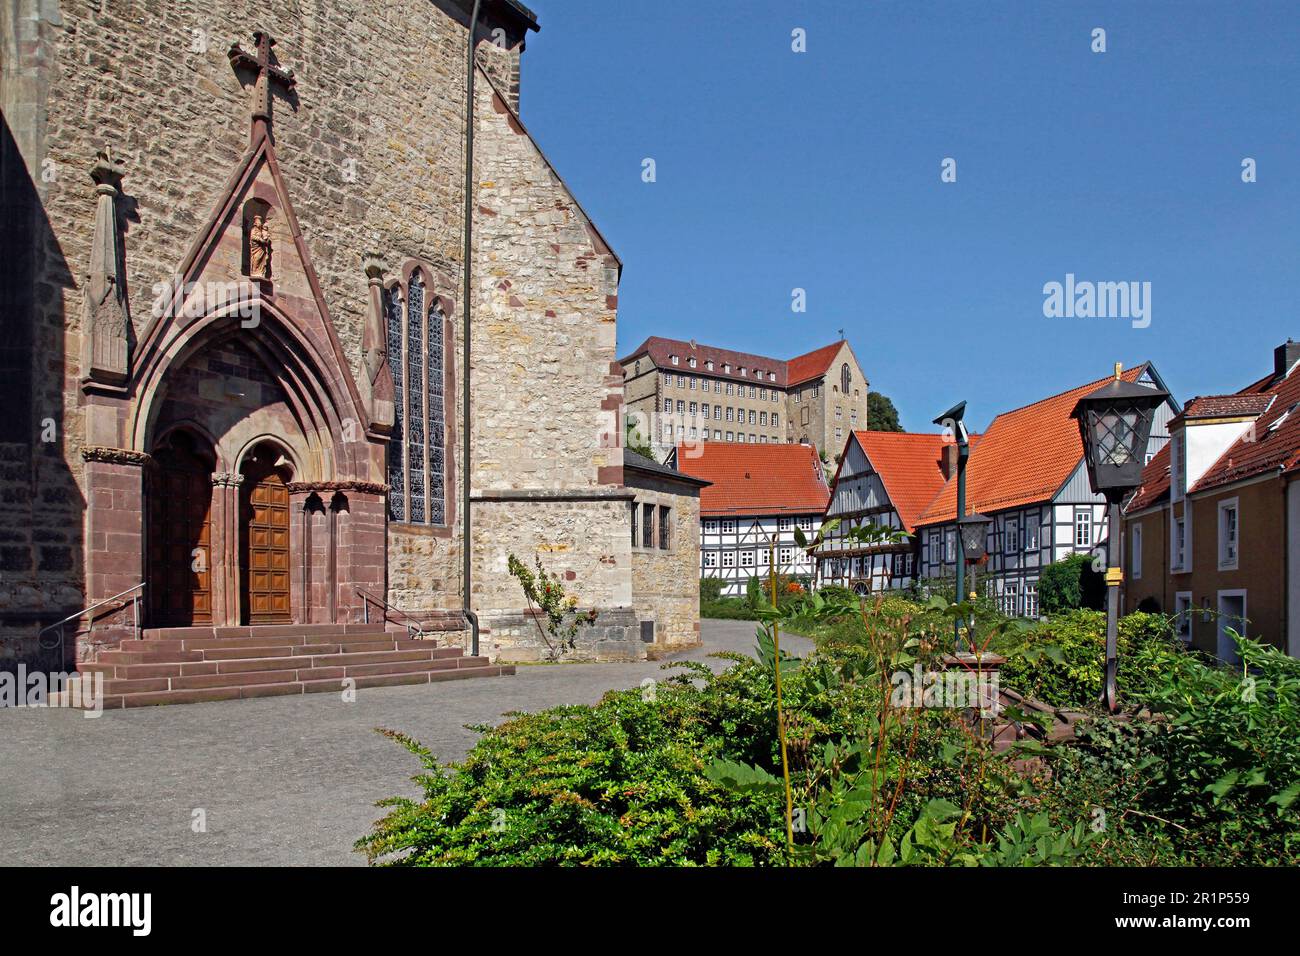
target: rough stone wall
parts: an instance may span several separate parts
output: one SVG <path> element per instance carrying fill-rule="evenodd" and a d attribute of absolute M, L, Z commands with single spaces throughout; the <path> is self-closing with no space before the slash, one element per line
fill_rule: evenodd
<path fill-rule="evenodd" d="M 822 442 L 818 448 L 825 448 L 832 462 L 842 453 L 851 430 L 867 428 L 867 417 L 869 384 L 846 341 L 841 347 L 828 369 L 822 391 L 823 419 Z M 846 395 L 840 391 L 841 368 L 844 363 L 849 364 L 851 377 L 850 392 Z M 835 413 L 837 408 L 841 411 L 838 418 Z M 837 427 L 841 435 L 836 436 Z"/>
<path fill-rule="evenodd" d="M 475 319 L 472 366 L 475 383 L 473 488 L 479 490 L 595 488 L 620 482 L 621 461 L 616 419 L 623 399 L 621 371 L 614 358 L 619 264 L 575 201 L 500 97 L 484 83 L 476 110 L 476 159 L 475 283 L 480 303 Z"/>
<path fill-rule="evenodd" d="M 231 68 L 226 53 L 233 38 L 249 49 L 254 25 L 277 37 L 276 55 L 298 78 L 292 102 L 275 95 L 275 132 L 281 164 L 337 333 L 356 373 L 367 287 L 359 256 L 374 245 L 389 263 L 410 255 L 457 275 L 462 211 L 461 177 L 451 173 L 462 166 L 464 27 L 426 0 L 396 0 L 383 4 L 349 0 L 305 6 L 236 0 L 82 0 L 24 5 L 33 7 L 3 21 L 5 48 L 35 50 L 23 64 L 6 59 L 3 101 L 24 124 L 19 146 L 31 190 L 40 193 L 31 354 L 32 453 L 6 447 L 0 492 L 11 529 L 41 524 L 62 529 L 60 542 L 7 541 L 0 615 L 16 604 L 67 611 L 81 604 L 84 495 L 79 379 L 81 278 L 89 259 L 95 197 L 87 172 L 97 149 L 108 147 L 126 169 L 122 203 L 129 302 L 137 337 L 149 320 L 154 284 L 171 275 L 207 216 L 248 141 L 250 93 Z M 42 421 L 55 422 L 55 442 L 41 442 Z"/>
<path fill-rule="evenodd" d="M 122 202 L 129 304 L 136 336 L 147 326 L 157 283 L 169 279 L 204 222 L 248 142 L 250 90 L 230 67 L 226 51 L 234 38 L 249 50 L 255 25 L 276 37 L 275 57 L 294 72 L 298 85 L 289 97 L 274 91 L 274 131 L 279 162 L 335 328 L 354 375 L 359 376 L 367 284 L 361 254 L 377 250 L 391 274 L 407 257 L 422 260 L 449 286 L 429 290 L 460 303 L 465 25 L 428 0 L 347 0 L 304 6 L 234 0 L 67 0 L 42 26 L 38 83 L 5 80 L 4 103 L 37 104 L 20 150 L 43 230 L 36 233 L 43 270 L 32 283 L 37 306 L 28 365 L 35 371 L 32 441 L 0 449 L 0 496 L 9 528 L 47 525 L 45 541 L 0 539 L 1 605 L 24 588 L 25 601 L 67 611 L 77 608 L 83 589 L 84 463 L 79 379 L 81 275 L 89 261 L 96 194 L 86 172 L 98 149 L 108 147 L 125 168 Z M 532 505 L 476 503 L 479 603 L 489 609 L 518 611 L 522 596 L 497 562 L 503 541 L 529 553 L 563 554 L 593 602 L 611 608 L 631 606 L 631 586 L 616 422 L 623 391 L 614 364 L 618 263 L 508 108 L 518 102 L 519 46 L 480 51 L 477 112 L 473 441 L 475 490 L 590 491 L 593 500 Z M 461 602 L 459 529 L 441 537 L 422 527 L 388 526 L 390 601 L 414 609 L 454 608 Z M 26 42 L 33 26 L 21 18 L 1 20 L 6 51 Z M 54 442 L 39 444 L 40 422 L 55 422 Z M 448 348 L 456 368 L 464 361 L 458 334 Z M 449 493 L 460 499 L 459 475 Z"/>
<path fill-rule="evenodd" d="M 656 479 L 629 471 L 626 479 L 630 490 L 635 491 L 638 508 L 648 503 L 656 507 L 656 522 L 660 521 L 659 507 L 670 508 L 669 549 L 661 548 L 657 522 L 652 547 L 643 547 L 644 536 L 631 549 L 633 594 L 639 620 L 654 622 L 654 644 L 656 649 L 676 649 L 700 644 L 699 586 L 700 566 L 700 540 L 699 493 L 697 489 Z"/>
<path fill-rule="evenodd" d="M 643 371 L 638 375 L 633 375 L 629 369 L 629 376 L 625 382 L 625 422 L 630 422 L 647 445 L 660 444 L 660 436 L 662 401 L 659 376 L 647 359 L 642 359 Z M 662 459 L 662 454 L 657 454 L 658 458 Z M 648 364 L 649 370 L 643 369 Z"/>
<path fill-rule="evenodd" d="M 603 640 L 613 639 L 603 632 L 608 625 L 635 629 L 636 617 L 630 612 L 633 602 L 631 550 L 627 517 L 630 492 L 613 488 L 603 496 L 565 500 L 544 497 L 477 500 L 472 504 L 476 546 L 472 602 L 483 622 L 481 653 L 505 660 L 542 660 L 544 644 L 531 624 L 522 628 L 525 599 L 520 585 L 508 572 L 508 555 L 513 554 L 532 570 L 539 557 L 545 570 L 563 577 L 567 593 L 578 598 L 580 610 L 597 609 L 597 626 Z M 593 639 L 585 633 L 580 635 L 580 645 Z M 625 640 L 640 639 L 629 632 Z"/>

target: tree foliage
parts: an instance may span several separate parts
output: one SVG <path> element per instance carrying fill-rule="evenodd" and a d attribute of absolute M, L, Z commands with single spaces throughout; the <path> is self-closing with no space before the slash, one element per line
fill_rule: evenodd
<path fill-rule="evenodd" d="M 901 432 L 904 430 L 899 421 L 898 413 L 891 399 L 882 393 L 871 390 L 868 395 L 867 426 L 868 430 L 878 431 Z"/>

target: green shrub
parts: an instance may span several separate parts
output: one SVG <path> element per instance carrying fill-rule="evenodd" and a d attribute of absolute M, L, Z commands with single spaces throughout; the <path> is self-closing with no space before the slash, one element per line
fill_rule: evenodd
<path fill-rule="evenodd" d="M 714 601 L 701 603 L 701 618 L 712 619 L 757 620 L 757 611 L 743 598 L 720 598 Z"/>
<path fill-rule="evenodd" d="M 778 864 L 785 860 L 780 805 L 759 795 L 734 792 L 710 780 L 704 772 L 711 758 L 723 752 L 725 737 L 717 715 L 704 706 L 705 693 L 686 682 L 661 683 L 650 696 L 635 690 L 608 693 L 597 706 L 568 706 L 513 718 L 498 728 L 478 728 L 484 734 L 462 763 L 443 770 L 429 752 L 409 738 L 390 733 L 419 757 L 427 772 L 415 778 L 425 792 L 421 801 L 398 797 L 383 802 L 391 811 L 357 846 L 374 862 L 402 865 L 737 865 Z M 730 746 L 751 752 L 757 748 L 741 736 Z M 763 713 L 761 697 L 753 706 Z"/>
<path fill-rule="evenodd" d="M 1146 800 L 1152 811 L 1187 828 L 1176 836 L 1182 851 L 1200 865 L 1269 864 L 1300 864 L 1300 662 L 1275 648 L 1238 637 L 1241 667 L 1218 666 L 1193 653 L 1164 654 L 1151 646 L 1138 647 L 1135 656 L 1137 667 L 1152 676 L 1131 694 L 1161 717 L 1150 749 L 1157 760 L 1150 772 L 1151 790 Z"/>
<path fill-rule="evenodd" d="M 1025 695 L 1057 707 L 1089 708 L 1100 699 L 1104 683 L 1106 614 L 1091 610 L 1075 610 L 1034 626 L 1015 639 L 1019 646 L 999 648 L 1008 658 L 1000 673 L 1000 679 L 1008 686 Z M 1135 692 L 1148 686 L 1164 657 L 1177 654 L 1170 620 L 1163 615 L 1136 613 L 1121 618 L 1119 623 L 1117 683 L 1122 694 Z M 1134 652 L 1141 647 L 1152 647 L 1153 654 L 1139 657 Z"/>
<path fill-rule="evenodd" d="M 706 577 L 701 579 L 700 584 L 700 597 L 701 603 L 716 601 L 720 598 L 724 583 L 722 579 L 715 577 Z"/>
<path fill-rule="evenodd" d="M 1042 570 L 1038 586 L 1040 606 L 1043 615 L 1050 616 L 1076 609 L 1103 610 L 1106 597 L 1106 588 L 1103 574 L 1093 569 L 1091 557 L 1085 554 L 1074 554 L 1062 561 L 1050 564 Z"/>

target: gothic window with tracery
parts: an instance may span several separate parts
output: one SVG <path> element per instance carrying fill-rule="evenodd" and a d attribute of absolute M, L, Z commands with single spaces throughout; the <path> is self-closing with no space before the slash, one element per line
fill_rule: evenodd
<path fill-rule="evenodd" d="M 390 511 L 393 521 L 439 525 L 446 524 L 445 477 L 445 317 L 435 297 L 430 294 L 423 274 L 417 269 L 405 283 L 396 283 L 385 291 L 388 355 L 395 391 L 395 423 L 389 447 L 388 474 Z"/>

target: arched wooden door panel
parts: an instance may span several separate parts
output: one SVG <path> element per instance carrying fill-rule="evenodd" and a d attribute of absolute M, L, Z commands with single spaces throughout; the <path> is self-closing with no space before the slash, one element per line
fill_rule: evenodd
<path fill-rule="evenodd" d="M 244 470 L 245 477 L 241 489 L 241 528 L 240 569 L 243 616 L 248 625 L 291 623 L 289 543 L 289 494 L 284 479 L 271 463 L 272 453 L 250 458 Z"/>
<path fill-rule="evenodd" d="M 212 465 L 197 454 L 188 436 L 179 436 L 169 445 L 154 452 L 155 466 L 148 475 L 149 525 L 147 560 L 148 576 L 147 600 L 152 626 L 176 627 L 212 624 L 211 539 Z"/>

